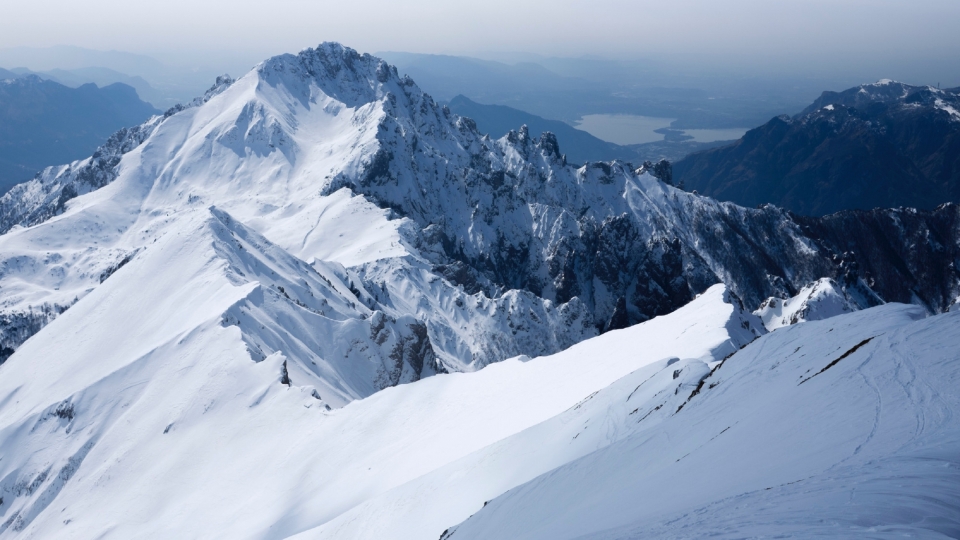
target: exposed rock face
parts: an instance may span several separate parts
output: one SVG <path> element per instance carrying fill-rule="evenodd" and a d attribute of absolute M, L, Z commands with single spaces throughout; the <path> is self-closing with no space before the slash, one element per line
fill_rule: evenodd
<path fill-rule="evenodd" d="M 825 253 L 830 254 L 835 266 L 835 273 L 825 274 L 847 285 L 860 278 L 885 301 L 921 304 L 931 313 L 945 312 L 959 293 L 957 260 L 960 255 L 960 206 L 951 203 L 942 205 L 930 212 L 906 208 L 864 211 L 847 211 L 819 218 L 793 217 L 801 228 Z"/>
<path fill-rule="evenodd" d="M 688 189 L 747 206 L 772 203 L 801 214 L 818 216 L 849 209 L 867 209 L 906 206 L 930 210 L 943 203 L 960 201 L 960 90 L 910 86 L 889 80 L 839 92 L 826 92 L 804 111 L 793 118 L 782 116 L 748 132 L 735 144 L 690 155 L 675 164 L 677 180 Z"/>
<path fill-rule="evenodd" d="M 21 344 L 70 306 L 44 304 L 39 306 L 31 306 L 26 310 L 8 311 L 0 315 L 0 366 L 4 363 L 15 351 Z"/>

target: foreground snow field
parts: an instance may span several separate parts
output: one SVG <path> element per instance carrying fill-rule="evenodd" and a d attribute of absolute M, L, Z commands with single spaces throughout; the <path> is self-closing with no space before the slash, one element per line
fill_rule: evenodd
<path fill-rule="evenodd" d="M 960 536 L 960 410 L 960 312 L 926 318 L 917 307 L 888 305 L 822 321 L 805 323 L 769 333 L 730 358 L 705 381 L 700 393 L 678 412 L 631 423 L 632 433 L 615 443 L 561 467 L 495 499 L 445 538 L 579 539 L 800 537 L 887 538 L 955 538 Z M 598 394 L 615 393 L 620 411 L 637 407 L 639 415 L 663 398 L 639 403 L 623 398 L 628 389 L 618 383 Z"/>
<path fill-rule="evenodd" d="M 118 347 L 117 329 L 140 327 L 152 314 L 134 307 L 115 319 L 117 306 L 152 267 L 135 262 L 40 333 L 4 366 L 0 387 L 2 537 L 31 538 L 229 537 L 252 538 L 438 538 L 445 530 L 449 538 L 581 538 L 698 537 L 707 532 L 736 537 L 780 534 L 887 537 L 951 537 L 960 532 L 960 429 L 955 420 L 958 409 L 960 312 L 925 318 L 920 308 L 893 304 L 781 329 L 755 340 L 761 321 L 729 302 L 723 286 L 716 286 L 680 311 L 592 339 L 553 356 L 506 361 L 469 374 L 440 375 L 383 391 L 330 411 L 291 375 L 284 385 L 281 356 L 251 364 L 240 328 L 222 324 L 220 313 L 263 287 L 238 287 L 222 277 L 216 300 L 201 301 L 207 313 L 185 310 L 165 326 L 166 336 L 135 351 Z M 208 286 L 224 275 L 224 266 L 209 265 Z M 147 294 L 135 300 L 163 302 Z"/>

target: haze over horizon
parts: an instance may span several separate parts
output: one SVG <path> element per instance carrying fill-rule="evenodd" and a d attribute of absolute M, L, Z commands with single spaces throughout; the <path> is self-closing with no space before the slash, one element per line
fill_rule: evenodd
<path fill-rule="evenodd" d="M 809 0 L 775 5 L 757 0 L 736 0 L 720 4 L 689 0 L 681 2 L 606 0 L 587 3 L 583 0 L 510 2 L 497 0 L 473 6 L 428 0 L 417 0 L 400 5 L 380 0 L 363 0 L 346 5 L 340 3 L 279 0 L 267 8 L 249 0 L 239 0 L 229 11 L 212 1 L 191 2 L 172 0 L 161 9 L 111 0 L 94 0 L 80 4 L 59 0 L 10 4 L 0 25 L 0 49 L 65 45 L 101 50 L 127 51 L 152 56 L 167 64 L 196 68 L 228 67 L 234 74 L 272 55 L 300 50 L 323 41 L 337 41 L 363 52 L 395 51 L 470 56 L 503 60 L 545 57 L 575 57 L 592 56 L 623 61 L 646 60 L 672 69 L 738 73 L 753 76 L 829 77 L 850 76 L 863 80 L 883 77 L 903 79 L 916 84 L 960 84 L 960 43 L 954 32 L 960 20 L 960 3 L 947 0 L 923 0 L 913 3 Z"/>

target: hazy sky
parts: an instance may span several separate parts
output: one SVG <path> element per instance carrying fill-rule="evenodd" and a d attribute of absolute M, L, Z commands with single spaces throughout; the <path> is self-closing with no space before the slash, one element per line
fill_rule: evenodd
<path fill-rule="evenodd" d="M 960 61 L 960 1 L 956 0 L 725 0 L 473 0 L 468 2 L 428 0 L 357 0 L 335 1 L 284 0 L 254 1 L 167 0 L 161 3 L 125 0 L 3 0 L 0 21 L 0 47 L 68 45 L 145 53 L 169 61 L 197 61 L 204 54 L 255 61 L 280 52 L 292 52 L 326 40 L 336 40 L 367 53 L 384 50 L 460 54 L 484 51 L 522 51 L 554 56 L 602 55 L 607 57 L 664 59 L 706 64 L 718 63 L 767 69 L 780 67 L 839 69 L 873 63 L 906 66 L 920 63 L 954 73 Z"/>

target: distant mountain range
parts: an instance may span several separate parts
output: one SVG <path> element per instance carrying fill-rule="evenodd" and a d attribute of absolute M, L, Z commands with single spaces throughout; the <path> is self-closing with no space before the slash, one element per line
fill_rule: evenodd
<path fill-rule="evenodd" d="M 42 79 L 53 81 L 72 88 L 92 83 L 102 88 L 119 82 L 135 88 L 139 98 L 158 108 L 166 108 L 176 103 L 170 103 L 170 98 L 161 91 L 155 88 L 146 80 L 142 77 L 128 75 L 105 67 L 89 67 L 70 69 L 57 68 L 43 71 L 35 71 L 21 67 L 8 70 L 0 70 L 0 79 L 16 78 L 34 74 Z"/>
<path fill-rule="evenodd" d="M 136 88 L 140 98 L 161 110 L 189 101 L 204 91 L 215 77 L 225 72 L 246 72 L 258 59 L 253 57 L 248 62 L 237 58 L 200 55 L 194 55 L 183 65 L 169 65 L 149 56 L 114 50 L 108 51 L 88 49 L 79 47 L 59 45 L 51 47 L 26 47 L 0 48 L 0 65 L 17 74 L 33 74 L 72 87 L 91 82 L 101 87 L 120 82 Z"/>
<path fill-rule="evenodd" d="M 86 84 L 74 89 L 34 75 L 24 76 L 4 69 L 0 74 L 0 194 L 16 184 L 28 180 L 42 168 L 58 163 L 68 162 L 88 156 L 112 134 L 123 127 L 138 125 L 159 111 L 139 98 L 133 87 L 118 83 L 100 88 L 93 84 Z"/>
<path fill-rule="evenodd" d="M 928 86 L 913 86 L 887 80 L 859 86 L 841 92 L 826 92 L 796 117 L 780 116 L 747 133 L 734 144 L 693 154 L 674 165 L 675 178 L 689 189 L 724 200 L 747 206 L 772 203 L 804 215 L 823 215 L 846 209 L 866 209 L 903 206 L 932 209 L 941 203 L 960 201 L 960 88 L 942 90 Z"/>

